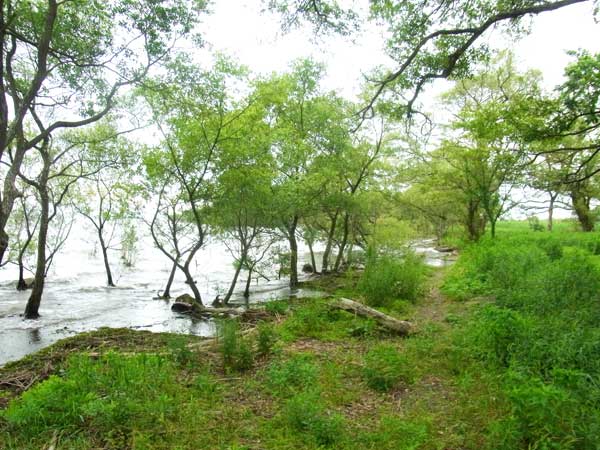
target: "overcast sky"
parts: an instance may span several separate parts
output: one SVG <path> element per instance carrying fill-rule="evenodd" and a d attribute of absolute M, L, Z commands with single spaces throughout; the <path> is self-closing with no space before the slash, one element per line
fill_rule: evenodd
<path fill-rule="evenodd" d="M 257 73 L 266 73 L 286 70 L 290 62 L 297 58 L 310 56 L 327 64 L 328 75 L 324 82 L 326 88 L 335 90 L 347 97 L 351 97 L 359 91 L 363 74 L 375 66 L 389 61 L 383 50 L 383 40 L 380 32 L 373 28 L 366 31 L 354 43 L 339 37 L 329 38 L 320 44 L 311 43 L 309 30 L 297 30 L 286 35 L 281 34 L 278 15 L 263 11 L 262 0 L 218 0 L 212 7 L 213 13 L 205 18 L 202 33 L 211 49 L 231 55 Z M 515 53 L 522 64 L 522 68 L 536 68 L 543 72 L 546 86 L 551 88 L 560 83 L 564 67 L 569 60 L 564 51 L 582 48 L 600 52 L 600 25 L 593 21 L 591 2 L 562 8 L 557 11 L 541 14 L 533 19 L 532 34 L 517 43 L 506 41 L 498 32 L 486 34 L 485 39 L 493 45 L 499 47 L 514 46 Z"/>

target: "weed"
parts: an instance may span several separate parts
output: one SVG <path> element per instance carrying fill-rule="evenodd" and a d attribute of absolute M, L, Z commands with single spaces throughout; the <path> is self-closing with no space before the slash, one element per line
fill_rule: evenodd
<path fill-rule="evenodd" d="M 270 365 L 266 373 L 268 386 L 279 395 L 286 395 L 290 393 L 300 391 L 312 386 L 316 383 L 318 372 L 317 367 L 309 356 L 300 354 L 292 356 L 289 360 L 275 362 Z"/>
<path fill-rule="evenodd" d="M 415 376 L 407 358 L 398 352 L 393 346 L 384 344 L 379 344 L 369 351 L 365 358 L 365 366 L 363 370 L 363 374 L 369 387 L 376 390 L 384 392 L 392 389 L 400 383 L 411 384 L 414 380 Z"/>
<path fill-rule="evenodd" d="M 344 437 L 344 418 L 338 414 L 332 413 L 326 410 L 320 397 L 318 392 L 312 391 L 298 393 L 286 403 L 284 410 L 285 417 L 287 422 L 292 428 L 298 432 L 307 434 L 313 438 L 318 446 L 332 446 L 340 442 Z"/>
<path fill-rule="evenodd" d="M 217 334 L 220 345 L 220 349 L 223 359 L 223 366 L 225 370 L 229 370 L 242 371 L 250 369 L 254 363 L 254 357 L 251 344 L 248 339 L 241 334 L 238 321 L 234 319 L 224 319 L 217 322 Z"/>

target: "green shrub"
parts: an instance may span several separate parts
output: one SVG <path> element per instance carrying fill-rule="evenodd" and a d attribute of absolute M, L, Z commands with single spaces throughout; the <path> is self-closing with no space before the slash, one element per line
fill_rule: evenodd
<path fill-rule="evenodd" d="M 529 224 L 529 228 L 533 231 L 539 232 L 545 230 L 545 227 L 541 224 L 539 219 L 537 216 L 533 215 L 527 218 L 528 224 Z"/>
<path fill-rule="evenodd" d="M 409 384 L 413 382 L 415 377 L 411 366 L 407 358 L 398 352 L 393 346 L 385 344 L 379 344 L 369 351 L 365 357 L 365 365 L 363 369 L 363 375 L 369 387 L 379 391 L 388 391 L 392 389 L 400 383 L 404 383 Z"/>
<path fill-rule="evenodd" d="M 349 335 L 355 337 L 371 337 L 376 335 L 378 331 L 377 323 L 373 320 L 369 319 L 370 320 L 361 320 L 354 323 L 352 325 L 348 330 Z"/>
<path fill-rule="evenodd" d="M 469 332 L 471 340 L 472 350 L 482 358 L 499 366 L 508 367 L 516 345 L 526 348 L 531 324 L 520 314 L 513 310 L 492 305 L 487 305 L 479 311 L 473 321 Z"/>
<path fill-rule="evenodd" d="M 576 251 L 565 255 L 559 260 L 549 266 L 547 272 L 543 274 L 543 278 L 546 280 L 544 294 L 546 297 L 545 301 L 551 302 L 553 308 L 558 308 L 579 307 L 591 305 L 595 306 L 598 301 L 600 293 L 600 273 L 597 267 L 591 260 L 589 256 L 580 251 Z"/>
<path fill-rule="evenodd" d="M 508 378 L 507 394 L 512 407 L 511 416 L 497 423 L 492 427 L 490 439 L 490 448 L 499 449 L 527 448 L 538 449 L 565 449 L 596 448 L 595 446 L 585 447 L 581 444 L 587 440 L 580 432 L 590 428 L 586 423 L 582 428 L 578 422 L 593 419 L 589 417 L 581 417 L 578 401 L 567 390 L 552 384 L 548 384 L 537 378 L 526 378 L 513 372 Z"/>
<path fill-rule="evenodd" d="M 264 356 L 271 353 L 275 344 L 277 340 L 277 334 L 273 325 L 267 322 L 260 322 L 257 326 L 257 351 L 258 355 Z"/>
<path fill-rule="evenodd" d="M 370 249 L 367 255 L 366 267 L 357 287 L 359 291 L 364 295 L 368 304 L 372 306 L 387 306 L 395 300 L 400 299 L 415 301 L 421 292 L 426 274 L 426 269 L 422 258 L 408 251 L 400 257 L 382 254 L 378 254 L 375 250 Z"/>
<path fill-rule="evenodd" d="M 546 240 L 540 241 L 540 246 L 545 252 L 552 261 L 558 260 L 558 259 L 562 258 L 563 254 L 563 249 L 562 244 L 558 241 L 554 239 L 548 239 Z"/>
<path fill-rule="evenodd" d="M 327 411 L 317 391 L 308 391 L 297 394 L 286 403 L 284 410 L 285 418 L 287 422 L 294 430 L 303 434 L 311 436 L 319 446 L 333 446 L 343 440 L 345 432 L 344 428 L 344 418 L 340 415 Z"/>
<path fill-rule="evenodd" d="M 223 367 L 227 370 L 243 371 L 250 369 L 254 363 L 254 357 L 249 339 L 244 337 L 240 332 L 238 321 L 234 319 L 225 319 L 217 322 L 217 335 L 220 345 L 220 349 L 223 359 Z"/>
<path fill-rule="evenodd" d="M 64 430 L 71 432 L 81 429 L 92 430 L 104 436 L 128 435 L 134 424 L 140 425 L 142 419 L 150 423 L 175 414 L 177 401 L 170 396 L 175 380 L 175 370 L 169 361 L 159 356 L 142 354 L 133 356 L 125 356 L 111 352 L 96 360 L 91 360 L 87 355 L 75 355 L 69 358 L 66 370 L 63 377 L 54 376 L 28 390 L 20 398 L 13 400 L 3 415 L 10 426 L 17 428 L 22 435 L 34 437 L 47 431 Z"/>
<path fill-rule="evenodd" d="M 266 373 L 267 377 L 267 385 L 277 393 L 285 395 L 291 392 L 300 391 L 315 385 L 318 373 L 318 369 L 309 356 L 299 354 L 292 356 L 289 360 L 275 362 L 270 365 Z"/>

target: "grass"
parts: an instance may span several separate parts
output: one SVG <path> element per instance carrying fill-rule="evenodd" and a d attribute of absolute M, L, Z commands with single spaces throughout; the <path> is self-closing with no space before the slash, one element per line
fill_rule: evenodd
<path fill-rule="evenodd" d="M 36 383 L 25 393 L 6 390 L 4 396 L 13 399 L 0 415 L 0 449 L 40 449 L 56 441 L 56 449 L 313 449 L 317 448 L 362 449 L 593 449 L 598 441 L 598 382 L 600 354 L 596 291 L 598 276 L 593 235 L 523 231 L 504 232 L 501 225 L 499 239 L 466 248 L 456 266 L 429 274 L 412 303 L 393 296 L 381 310 L 414 323 L 417 331 L 406 339 L 391 335 L 371 321 L 329 307 L 330 297 L 290 302 L 276 302 L 268 306 L 277 320 L 260 323 L 254 332 L 243 331 L 234 325 L 224 324 L 218 344 L 198 346 L 198 339 L 129 331 L 102 331 L 71 338 L 1 370 L 0 382 L 21 371 L 40 373 L 50 364 L 49 378 Z M 359 288 L 361 273 L 317 279 L 313 282 L 334 297 L 342 295 L 364 301 Z"/>

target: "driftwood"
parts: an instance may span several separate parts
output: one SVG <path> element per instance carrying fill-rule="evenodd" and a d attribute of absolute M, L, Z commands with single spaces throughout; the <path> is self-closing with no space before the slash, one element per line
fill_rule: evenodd
<path fill-rule="evenodd" d="M 398 334 L 403 335 L 409 334 L 412 329 L 412 325 L 410 322 L 399 320 L 358 302 L 345 298 L 340 298 L 340 299 L 332 303 L 332 307 L 353 313 L 359 316 L 374 319 L 379 324 Z"/>

